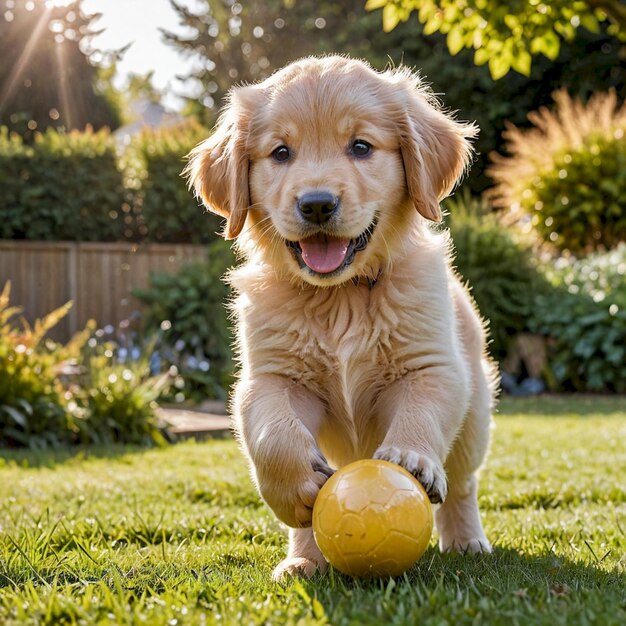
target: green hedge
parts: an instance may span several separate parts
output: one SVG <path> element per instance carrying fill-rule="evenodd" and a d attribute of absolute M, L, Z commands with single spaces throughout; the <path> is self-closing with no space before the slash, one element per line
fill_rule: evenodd
<path fill-rule="evenodd" d="M 134 137 L 123 158 L 127 166 L 127 172 L 134 181 L 137 191 L 135 196 L 138 209 L 139 235 L 151 241 L 160 242 L 205 243 L 215 240 L 222 227 L 222 222 L 218 216 L 207 212 L 188 188 L 186 180 L 180 175 L 185 163 L 184 158 L 194 146 L 209 135 L 209 131 L 193 119 L 176 126 L 158 130 L 147 129 Z"/>
<path fill-rule="evenodd" d="M 8 134 L 5 127 L 0 133 L 0 237 L 11 239 L 112 241 L 123 238 L 122 206 L 125 198 L 121 171 L 118 167 L 114 141 L 107 130 L 63 133 L 50 129 L 43 134 L 37 134 L 33 145 L 25 145 L 18 136 Z"/>
<path fill-rule="evenodd" d="M 51 129 L 42 134 L 37 134 L 32 145 L 26 145 L 18 135 L 8 133 L 5 127 L 0 129 L 0 238 L 39 240 L 117 241 L 126 240 L 171 243 L 205 243 L 215 240 L 222 229 L 222 220 L 204 209 L 193 195 L 181 173 L 185 165 L 185 157 L 194 146 L 209 135 L 210 130 L 191 120 L 177 126 L 158 130 L 147 129 L 138 134 L 124 150 L 119 149 L 108 130 L 62 133 Z"/>

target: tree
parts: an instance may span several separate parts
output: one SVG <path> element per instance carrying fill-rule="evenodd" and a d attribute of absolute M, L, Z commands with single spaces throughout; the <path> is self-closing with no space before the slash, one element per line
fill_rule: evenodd
<path fill-rule="evenodd" d="M 68 129 L 83 128 L 88 124 L 97 129 L 104 126 L 114 128 L 119 125 L 119 114 L 98 87 L 100 69 L 89 60 L 91 38 L 97 33 L 92 25 L 98 14 L 86 15 L 81 8 L 82 0 L 75 0 L 66 6 L 58 6 L 40 1 L 26 0 L 0 0 L 0 106 L 0 125 L 5 125 L 29 139 L 35 131 L 41 131 L 50 126 Z"/>
<path fill-rule="evenodd" d="M 197 69 L 186 77 L 196 81 L 198 89 L 195 98 L 190 98 L 186 113 L 195 114 L 211 124 L 226 92 L 233 84 L 263 79 L 287 62 L 306 55 L 343 48 L 335 46 L 340 30 L 345 32 L 357 14 L 366 16 L 362 0 L 346 0 L 340 4 L 329 0 L 323 0 L 313 3 L 300 0 L 248 0 L 244 2 L 229 0 L 198 0 L 192 9 L 176 0 L 169 0 L 186 30 L 184 35 L 165 30 L 161 31 L 168 43 L 195 61 Z"/>
<path fill-rule="evenodd" d="M 473 48 L 475 65 L 488 64 L 492 78 L 496 80 L 504 76 L 512 69 L 526 76 L 530 76 L 532 56 L 541 54 L 553 61 L 558 58 L 562 40 L 570 42 L 574 40 L 577 31 L 581 26 L 594 33 L 599 33 L 603 22 L 609 22 L 608 33 L 612 35 L 620 34 L 624 39 L 626 28 L 626 5 L 619 0 L 510 0 L 366 0 L 366 10 L 382 9 L 383 29 L 388 32 L 394 29 L 400 22 L 408 20 L 412 12 L 417 12 L 425 34 L 431 34 L 438 31 L 446 35 L 447 47 L 453 56 L 465 48 Z"/>

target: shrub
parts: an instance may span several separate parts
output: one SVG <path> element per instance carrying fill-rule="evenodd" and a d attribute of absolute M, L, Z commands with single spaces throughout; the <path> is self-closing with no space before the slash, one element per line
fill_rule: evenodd
<path fill-rule="evenodd" d="M 11 238 L 15 232 L 22 232 L 25 216 L 20 204 L 20 198 L 23 187 L 23 180 L 27 174 L 28 157 L 27 150 L 20 136 L 13 133 L 9 133 L 7 127 L 0 127 L 0 187 L 3 191 L 0 195 L 0 238 Z"/>
<path fill-rule="evenodd" d="M 517 216 L 530 218 L 535 230 L 543 240 L 577 253 L 609 248 L 626 238 L 626 144 L 624 136 L 626 129 L 626 104 L 618 108 L 615 91 L 595 94 L 585 107 L 562 90 L 554 94 L 556 105 L 554 112 L 544 108 L 527 116 L 536 127 L 525 132 L 512 126 L 504 133 L 509 156 L 493 155 L 494 164 L 488 171 L 497 184 L 489 194 L 497 205 L 507 207 Z"/>
<path fill-rule="evenodd" d="M 129 186 L 138 186 L 136 201 L 140 207 L 139 234 L 151 241 L 178 243 L 205 243 L 215 240 L 221 228 L 221 219 L 205 210 L 194 197 L 181 173 L 185 164 L 184 159 L 191 149 L 210 134 L 207 129 L 193 119 L 177 126 L 155 130 L 147 128 L 133 139 L 124 157 L 131 181 Z"/>
<path fill-rule="evenodd" d="M 161 424 L 157 414 L 158 407 L 156 401 L 166 389 L 169 383 L 168 375 L 152 376 L 150 366 L 150 350 L 143 352 L 136 360 L 119 358 L 117 346 L 113 343 L 97 344 L 91 339 L 90 346 L 83 356 L 83 365 L 80 377 L 80 393 L 79 402 L 84 418 L 86 437 L 89 443 L 114 443 L 118 442 L 142 444 L 164 441 L 161 431 Z"/>
<path fill-rule="evenodd" d="M 528 321 L 533 309 L 535 293 L 545 287 L 545 282 L 534 265 L 531 249 L 513 240 L 512 236 L 498 221 L 487 203 L 465 193 L 447 201 L 446 206 L 450 212 L 448 220 L 455 251 L 455 265 L 462 278 L 468 282 L 482 316 L 489 321 L 491 343 L 490 348 L 492 355 L 498 359 L 504 358 L 515 335 L 528 330 Z"/>
<path fill-rule="evenodd" d="M 190 398 L 196 400 L 207 398 L 223 398 L 230 383 L 232 368 L 231 337 L 225 303 L 229 293 L 228 288 L 221 279 L 224 273 L 235 261 L 228 244 L 220 239 L 207 246 L 207 260 L 186 264 L 174 275 L 154 273 L 150 275 L 150 283 L 148 289 L 134 290 L 133 294 L 147 306 L 145 316 L 145 333 L 159 335 L 158 353 L 163 362 L 162 367 L 167 368 L 174 364 L 184 383 L 184 388 L 179 390 L 177 399 Z"/>
<path fill-rule="evenodd" d="M 154 274 L 151 281 L 152 294 L 148 298 L 152 303 L 147 318 L 148 326 L 168 329 L 163 334 L 159 354 L 167 366 L 174 364 L 185 386 L 179 386 L 178 399 L 189 398 L 196 401 L 206 398 L 224 398 L 226 389 L 231 385 L 233 367 L 231 345 L 232 338 L 225 305 L 230 291 L 222 279 L 225 272 L 234 262 L 234 257 L 228 244 L 221 239 L 208 246 L 206 262 L 195 262 L 185 265 L 176 276 Z M 167 292 L 167 299 L 162 297 Z"/>
<path fill-rule="evenodd" d="M 65 346 L 46 339 L 45 335 L 67 312 L 71 305 L 65 305 L 30 326 L 22 320 L 22 328 L 12 321 L 20 309 L 9 306 L 10 286 L 8 282 L 0 296 L 0 446 L 42 448 L 81 443 L 123 442 L 130 443 L 161 442 L 163 438 L 159 430 L 154 401 L 167 383 L 163 376 L 151 377 L 146 359 L 122 364 L 117 362 L 114 347 L 110 344 L 100 346 L 90 336 L 94 328 L 92 322 Z"/>
<path fill-rule="evenodd" d="M 44 134 L 36 134 L 33 146 L 25 146 L 17 136 L 10 136 L 4 128 L 0 133 L 0 182 L 3 192 L 0 196 L 0 237 L 13 239 L 109 241 L 121 239 L 123 235 L 120 212 L 124 199 L 122 176 L 117 166 L 114 141 L 107 130 L 61 133 L 49 128 Z"/>
<path fill-rule="evenodd" d="M 60 382 L 58 372 L 64 362 L 80 347 L 75 343 L 70 346 L 50 350 L 44 341 L 45 334 L 64 316 L 68 309 L 67 305 L 49 314 L 42 320 L 37 320 L 31 328 L 25 324 L 22 330 L 11 321 L 21 310 L 16 307 L 9 307 L 10 283 L 7 283 L 0 295 L 0 446 L 26 446 L 38 448 L 72 442 L 76 435 L 77 429 L 72 414 L 67 410 L 63 387 Z"/>
<path fill-rule="evenodd" d="M 580 259 L 566 255 L 540 264 L 534 262 L 531 249 L 517 242 L 489 209 L 487 204 L 465 194 L 446 202 L 450 212 L 448 219 L 456 251 L 457 270 L 469 283 L 481 313 L 490 321 L 493 355 L 501 362 L 513 346 L 513 342 L 519 333 L 532 333 L 544 337 L 546 342 L 547 362 L 544 374 L 547 385 L 552 391 L 626 392 L 626 244 L 622 243 L 613 250 Z"/>
<path fill-rule="evenodd" d="M 626 309 L 616 309 L 596 302 L 586 294 L 574 295 L 563 288 L 537 298 L 535 313 L 530 325 L 532 330 L 548 338 L 548 369 L 546 376 L 549 388 L 554 391 L 626 392 Z"/>
<path fill-rule="evenodd" d="M 532 330 L 547 337 L 549 366 L 547 377 L 549 386 L 556 391 L 626 392 L 626 279 L 626 244 L 621 244 L 615 250 L 580 260 L 562 258 L 552 265 L 545 268 L 546 275 L 554 285 L 554 289 L 537 296 L 533 315 L 529 324 Z"/>
<path fill-rule="evenodd" d="M 626 242 L 622 242 L 610 251 L 593 254 L 581 259 L 571 256 L 562 256 L 549 264 L 543 265 L 542 270 L 550 282 L 558 287 L 564 286 L 572 294 L 580 293 L 589 295 L 596 303 L 605 303 L 609 307 L 614 305 L 621 309 L 626 309 Z"/>
<path fill-rule="evenodd" d="M 222 226 L 221 219 L 202 208 L 187 187 L 186 181 L 181 177 L 185 155 L 201 140 L 208 136 L 209 131 L 193 120 L 177 126 L 158 130 L 148 129 L 141 132 L 119 156 L 113 139 L 107 130 L 63 133 L 50 128 L 45 134 L 36 134 L 33 145 L 26 145 L 19 136 L 0 128 L 0 183 L 4 192 L 0 195 L 0 237 L 8 239 L 102 241 L 135 240 L 176 243 L 202 243 L 213 241 Z"/>

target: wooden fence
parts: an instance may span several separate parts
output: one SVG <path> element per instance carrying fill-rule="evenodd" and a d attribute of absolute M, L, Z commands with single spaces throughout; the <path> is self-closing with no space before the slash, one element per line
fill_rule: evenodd
<path fill-rule="evenodd" d="M 140 304 L 132 295 L 132 289 L 147 286 L 150 272 L 174 273 L 184 263 L 204 256 L 206 247 L 198 245 L 54 242 L 40 242 L 0 240 L 0 291 L 7 280 L 11 281 L 11 304 L 23 307 L 23 315 L 30 323 L 71 300 L 75 303 L 68 315 L 50 335 L 56 339 L 65 341 L 75 332 L 83 328 L 89 319 L 95 319 L 100 327 L 109 324 L 116 325 L 130 317 L 133 311 L 140 309 Z"/>

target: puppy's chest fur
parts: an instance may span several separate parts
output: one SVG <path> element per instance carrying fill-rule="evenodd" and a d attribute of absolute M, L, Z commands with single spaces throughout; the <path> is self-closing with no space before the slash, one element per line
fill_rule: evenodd
<path fill-rule="evenodd" d="M 305 385 L 328 389 L 331 378 L 333 387 L 341 383 L 341 396 L 354 395 L 354 390 L 364 384 L 388 384 L 403 373 L 398 359 L 393 357 L 393 346 L 396 342 L 400 319 L 382 293 L 385 287 L 379 286 L 377 293 L 363 285 L 347 285 L 339 288 L 315 291 L 302 298 L 303 316 L 297 329 L 292 329 L 293 344 L 291 353 L 297 355 L 294 363 L 300 370 L 298 376 Z"/>
<path fill-rule="evenodd" d="M 389 419 L 377 402 L 381 392 L 415 366 L 415 359 L 421 356 L 414 353 L 417 311 L 404 306 L 396 285 L 383 277 L 374 287 L 349 284 L 335 288 L 301 290 L 272 282 L 260 289 L 255 297 L 257 289 L 241 294 L 236 308 L 238 313 L 241 357 L 249 370 L 241 375 L 256 377 L 263 374 L 275 374 L 287 377 L 307 388 L 327 405 L 327 414 L 319 433 L 320 446 L 335 462 L 344 463 L 365 454 L 371 454 L 383 438 Z"/>

